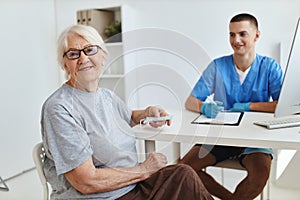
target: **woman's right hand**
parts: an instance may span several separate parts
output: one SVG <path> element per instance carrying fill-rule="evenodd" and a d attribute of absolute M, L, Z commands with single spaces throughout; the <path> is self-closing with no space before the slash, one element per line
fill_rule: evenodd
<path fill-rule="evenodd" d="M 143 169 L 145 172 L 146 178 L 150 177 L 152 174 L 156 172 L 162 168 L 166 166 L 167 162 L 167 157 L 161 153 L 151 152 L 150 154 L 149 152 L 147 159 L 142 163 L 140 165 Z"/>

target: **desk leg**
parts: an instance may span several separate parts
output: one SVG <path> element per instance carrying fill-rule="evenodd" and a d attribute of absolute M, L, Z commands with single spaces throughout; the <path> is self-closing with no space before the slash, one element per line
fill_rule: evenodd
<path fill-rule="evenodd" d="M 180 156 L 180 143 L 176 142 L 175 141 L 172 145 L 173 153 L 173 157 L 174 161 L 173 162 L 174 164 L 179 162 Z"/>
<path fill-rule="evenodd" d="M 175 141 L 172 145 L 173 153 L 173 159 L 174 159 L 172 163 L 174 163 L 172 164 L 178 163 L 178 162 L 180 158 L 180 143 L 176 142 Z M 145 140 L 145 148 L 146 158 L 150 152 L 155 152 L 155 141 L 149 140 Z"/>
<path fill-rule="evenodd" d="M 155 152 L 155 141 L 149 140 L 145 140 L 145 149 L 146 157 L 148 157 L 148 154 L 151 152 Z"/>

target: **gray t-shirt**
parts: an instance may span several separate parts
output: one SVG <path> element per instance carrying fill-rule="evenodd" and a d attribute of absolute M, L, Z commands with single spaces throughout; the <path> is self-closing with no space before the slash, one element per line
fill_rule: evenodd
<path fill-rule="evenodd" d="M 99 88 L 97 92 L 87 92 L 76 89 L 64 83 L 62 86 L 49 97 L 43 105 L 41 123 L 43 143 L 46 151 L 46 157 L 44 170 L 47 178 L 52 187 L 51 199 L 115 199 L 125 194 L 134 188 L 135 184 L 109 192 L 91 194 L 87 195 L 82 194 L 73 188 L 64 176 L 65 173 L 79 166 L 92 156 L 95 167 L 100 168 L 113 168 L 132 167 L 137 165 L 137 155 L 135 143 L 135 137 L 130 125 L 131 121 L 131 110 L 114 93 L 107 89 Z"/>

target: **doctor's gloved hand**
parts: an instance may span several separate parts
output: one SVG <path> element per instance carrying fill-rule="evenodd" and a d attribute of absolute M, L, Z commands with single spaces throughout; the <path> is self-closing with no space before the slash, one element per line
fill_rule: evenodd
<path fill-rule="evenodd" d="M 207 116 L 205 117 L 211 118 L 215 118 L 220 111 L 224 110 L 224 108 L 223 103 L 219 101 L 214 101 L 216 102 L 203 103 L 200 111 L 203 114 Z"/>
<path fill-rule="evenodd" d="M 248 103 L 234 103 L 233 106 L 229 111 L 243 112 L 244 111 L 250 111 L 250 102 Z"/>

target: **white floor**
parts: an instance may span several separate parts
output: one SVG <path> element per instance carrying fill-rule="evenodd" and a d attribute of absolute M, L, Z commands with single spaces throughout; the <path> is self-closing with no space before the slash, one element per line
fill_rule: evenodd
<path fill-rule="evenodd" d="M 13 179 L 9 180 L 5 182 L 9 189 L 9 191 L 1 191 L 0 189 L 0 200 L 43 200 L 43 189 L 40 183 L 40 182 L 36 169 L 29 171 Z"/>
<path fill-rule="evenodd" d="M 0 191 L 0 200 L 43 200 L 43 191 L 41 186 L 39 180 L 36 170 L 34 169 L 23 174 L 13 179 L 6 181 L 6 183 L 9 187 L 9 191 Z M 270 186 L 270 200 L 300 200 L 300 190 L 291 190 L 278 187 L 271 183 Z M 229 188 L 233 189 L 235 184 L 243 177 L 243 172 L 239 172 L 236 170 L 226 170 L 224 178 L 225 182 L 224 184 Z M 211 171 L 211 173 L 215 173 L 216 176 L 219 176 L 219 171 Z M 259 198 L 254 199 L 258 200 Z"/>
<path fill-rule="evenodd" d="M 281 188 L 270 182 L 269 185 L 269 199 L 267 193 L 268 192 L 267 188 L 265 188 L 264 193 L 264 200 L 300 200 L 300 190 L 291 189 L 285 188 Z M 223 185 L 225 185 L 225 187 L 231 191 L 234 191 L 236 185 L 246 176 L 246 172 L 242 170 L 223 169 L 223 173 L 224 179 Z M 212 167 L 207 169 L 208 173 L 214 176 L 216 180 L 218 180 L 221 184 L 222 180 L 221 178 L 222 170 L 219 168 Z M 260 196 L 254 199 L 256 200 L 260 200 Z"/>

